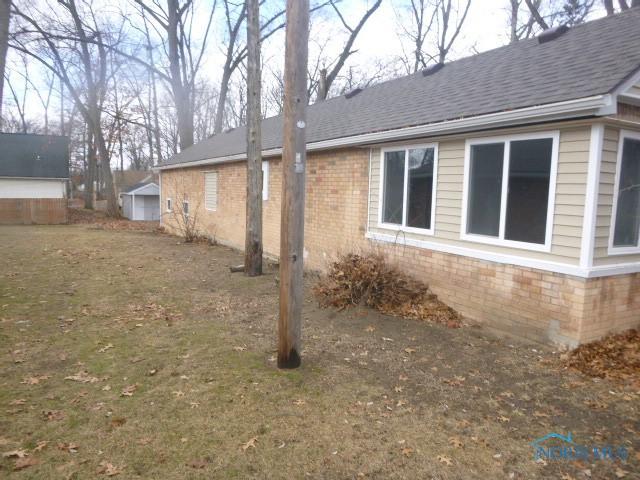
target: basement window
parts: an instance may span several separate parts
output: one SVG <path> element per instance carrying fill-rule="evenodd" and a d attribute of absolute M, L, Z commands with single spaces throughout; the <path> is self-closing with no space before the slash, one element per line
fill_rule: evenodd
<path fill-rule="evenodd" d="M 171 212 L 172 210 L 172 200 L 171 198 L 167 198 L 166 203 L 166 210 L 167 212 Z"/>
<path fill-rule="evenodd" d="M 557 132 L 540 134 L 520 135 L 508 137 L 473 140 L 467 142 L 465 160 L 465 177 L 463 195 L 463 225 L 461 235 L 463 239 L 492 244 L 543 251 L 550 251 L 559 136 Z"/>
<path fill-rule="evenodd" d="M 612 220 L 612 230 L 609 253 L 614 254 L 640 253 L 640 133 L 622 131 L 620 135 L 616 173 Z"/>
<path fill-rule="evenodd" d="M 189 216 L 189 202 L 187 201 L 183 201 L 182 205 L 184 216 Z"/>
<path fill-rule="evenodd" d="M 381 158 L 381 184 L 382 200 L 379 215 L 381 227 L 390 229 L 421 233 L 433 234 L 434 228 L 436 183 L 437 169 L 437 145 L 422 145 L 403 148 L 392 148 L 383 150 Z"/>

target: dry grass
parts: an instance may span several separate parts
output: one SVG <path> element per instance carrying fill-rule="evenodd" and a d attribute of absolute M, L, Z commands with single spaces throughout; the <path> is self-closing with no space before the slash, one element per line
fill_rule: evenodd
<path fill-rule="evenodd" d="M 636 389 L 602 380 L 597 382 L 541 362 L 553 357 L 550 351 L 489 336 L 476 328 L 450 329 L 438 324 L 393 318 L 364 307 L 337 310 L 320 308 L 310 296 L 304 303 L 303 368 L 290 372 L 275 369 L 275 329 L 278 307 L 276 272 L 268 267 L 264 276 L 252 279 L 228 272 L 228 265 L 241 263 L 242 255 L 227 248 L 185 243 L 174 237 L 143 232 L 95 229 L 92 225 L 38 227 L 0 227 L 0 455 L 0 478 L 59 479 L 141 478 L 150 479 L 308 478 L 313 479 L 534 479 L 573 478 L 577 480 L 614 478 L 619 468 L 628 479 L 636 477 L 640 396 Z M 535 463 L 530 441 L 551 431 L 570 432 L 578 442 L 622 444 L 631 450 L 629 462 L 563 462 Z"/>
<path fill-rule="evenodd" d="M 461 325 L 461 316 L 454 310 L 438 300 L 437 296 L 430 292 L 427 285 L 403 273 L 396 267 L 390 264 L 381 253 L 356 254 L 350 253 L 342 255 L 330 265 L 329 272 L 314 286 L 314 293 L 322 306 L 341 309 L 361 305 L 373 308 L 384 314 L 436 322 L 455 329 Z"/>

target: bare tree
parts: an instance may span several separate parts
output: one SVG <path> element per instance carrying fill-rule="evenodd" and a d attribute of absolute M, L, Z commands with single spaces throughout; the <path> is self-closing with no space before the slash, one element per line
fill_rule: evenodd
<path fill-rule="evenodd" d="M 612 15 L 616 13 L 613 0 L 603 0 L 603 4 L 608 15 Z M 626 0 L 617 0 L 621 11 L 629 10 L 629 5 Z M 631 0 L 631 8 L 640 7 L 640 0 Z"/>
<path fill-rule="evenodd" d="M 228 37 L 225 52 L 225 61 L 223 65 L 219 89 L 219 93 L 214 126 L 214 134 L 222 132 L 225 122 L 225 115 L 232 75 L 246 59 L 248 52 L 246 43 L 242 42 L 239 33 L 247 17 L 247 1 L 236 4 L 229 0 L 224 0 L 226 33 Z M 278 9 L 260 24 L 260 41 L 263 42 L 285 26 L 284 18 L 285 9 Z M 264 5 L 266 0 L 260 0 L 259 5 Z"/>
<path fill-rule="evenodd" d="M 209 10 L 208 19 L 201 39 L 199 49 L 195 47 L 193 38 L 194 2 L 190 0 L 166 0 L 166 9 L 157 2 L 152 0 L 134 0 L 143 9 L 144 15 L 148 15 L 153 21 L 155 30 L 160 33 L 164 51 L 168 65 L 168 75 L 153 63 L 154 59 L 150 57 L 149 61 L 143 60 L 132 54 L 124 54 L 129 58 L 143 64 L 157 76 L 167 82 L 171 90 L 176 111 L 180 148 L 184 149 L 194 144 L 194 88 L 197 76 L 201 67 L 217 3 L 215 0 Z M 147 35 L 147 48 L 151 54 L 151 45 L 148 27 L 145 19 L 145 28 Z"/>
<path fill-rule="evenodd" d="M 330 0 L 330 4 L 340 20 L 342 24 L 348 32 L 349 36 L 338 57 L 329 71 L 325 69 L 321 70 L 316 100 L 321 101 L 326 99 L 330 89 L 348 59 L 357 50 L 353 50 L 353 46 L 359 34 L 366 23 L 376 10 L 380 7 L 382 0 L 376 0 L 371 7 L 370 6 L 354 27 L 350 26 L 345 19 L 339 8 L 337 0 Z"/>
<path fill-rule="evenodd" d="M 118 216 L 118 209 L 110 163 L 110 156 L 102 126 L 102 104 L 107 87 L 110 66 L 106 44 L 111 42 L 118 43 L 118 37 L 114 41 L 109 34 L 101 28 L 91 5 L 83 2 L 81 12 L 75 0 L 59 0 L 58 4 L 61 8 L 61 15 L 55 17 L 55 21 L 40 12 L 32 13 L 13 7 L 13 14 L 24 23 L 14 38 L 12 48 L 34 58 L 58 77 L 72 97 L 75 104 L 92 133 L 99 157 L 101 169 L 101 177 L 107 202 L 107 215 Z"/>
<path fill-rule="evenodd" d="M 453 7 L 451 0 L 439 0 L 435 20 L 437 32 L 437 47 L 438 51 L 437 62 L 443 64 L 446 58 L 459 34 L 466 19 L 471 4 L 471 0 L 465 0 L 465 6 L 461 9 Z"/>

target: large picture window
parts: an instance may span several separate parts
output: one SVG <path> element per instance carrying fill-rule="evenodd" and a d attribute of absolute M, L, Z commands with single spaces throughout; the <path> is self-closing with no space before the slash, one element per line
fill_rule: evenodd
<path fill-rule="evenodd" d="M 550 248 L 553 208 L 553 197 L 555 189 L 555 171 L 557 160 L 558 134 L 552 133 L 473 141 L 469 141 L 467 147 L 467 162 L 465 182 L 465 212 L 462 235 L 465 239 L 509 246 L 545 250 Z"/>
<path fill-rule="evenodd" d="M 382 157 L 382 198 L 381 219 L 382 225 L 390 228 L 412 230 L 431 233 L 433 229 L 435 205 L 435 195 L 437 164 L 437 147 L 433 145 L 384 150 Z"/>
<path fill-rule="evenodd" d="M 615 253 L 629 253 L 640 251 L 640 134 L 622 131 L 620 140 L 616 178 L 614 206 L 612 229 L 612 247 Z"/>

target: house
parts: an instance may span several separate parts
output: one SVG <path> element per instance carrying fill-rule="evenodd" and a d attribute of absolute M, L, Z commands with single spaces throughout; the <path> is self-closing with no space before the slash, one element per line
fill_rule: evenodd
<path fill-rule="evenodd" d="M 159 186 L 153 182 L 142 182 L 128 188 L 120 194 L 123 216 L 131 220 L 138 221 L 156 221 L 160 219 Z"/>
<path fill-rule="evenodd" d="M 640 116 L 640 9 L 635 9 L 574 27 L 548 31 L 539 36 L 321 102 L 308 108 L 304 259 L 307 268 L 323 270 L 337 253 L 375 248 L 410 274 L 427 282 L 436 295 L 468 317 L 501 332 L 533 340 L 574 346 L 614 331 L 640 326 Z M 200 231 L 234 247 L 243 248 L 245 223 L 246 129 L 240 128 L 211 137 L 179 153 L 160 167 L 162 210 L 185 208 L 197 216 Z M 279 250 L 282 117 L 263 120 L 264 185 L 263 232 L 265 254 L 277 256 Z M 161 220 L 168 230 L 177 229 L 171 215 Z"/>
<path fill-rule="evenodd" d="M 47 135 L 0 133 L 0 224 L 51 224 L 66 223 L 67 219 L 66 189 L 69 176 L 69 137 Z"/>

